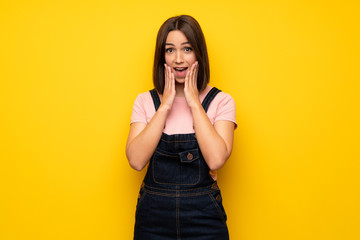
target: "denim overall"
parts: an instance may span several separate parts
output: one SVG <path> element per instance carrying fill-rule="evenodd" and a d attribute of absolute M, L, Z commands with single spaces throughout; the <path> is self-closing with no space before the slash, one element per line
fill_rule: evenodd
<path fill-rule="evenodd" d="M 180 134 L 168 135 L 163 133 L 156 149 L 149 163 L 146 175 L 140 189 L 136 210 L 136 218 L 134 234 L 134 240 L 225 240 L 229 239 L 228 231 L 226 223 L 227 217 L 222 204 L 221 194 L 216 181 L 210 176 L 208 167 L 201 153 L 194 133 L 188 134 Z M 211 102 L 220 90 L 216 88 L 212 88 L 203 101 L 202 106 L 206 112 Z M 157 93 L 154 89 L 150 91 L 156 111 L 160 105 L 160 100 Z"/>

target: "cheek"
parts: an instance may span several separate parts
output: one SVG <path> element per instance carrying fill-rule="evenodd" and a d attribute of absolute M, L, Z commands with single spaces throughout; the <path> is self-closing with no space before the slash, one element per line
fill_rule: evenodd
<path fill-rule="evenodd" d="M 190 54 L 188 57 L 188 61 L 187 59 L 188 63 L 192 64 L 196 62 L 196 58 L 195 54 Z"/>
<path fill-rule="evenodd" d="M 171 65 L 169 64 L 173 61 L 171 61 L 171 57 L 170 57 L 166 55 L 165 56 L 165 62 L 167 65 Z"/>

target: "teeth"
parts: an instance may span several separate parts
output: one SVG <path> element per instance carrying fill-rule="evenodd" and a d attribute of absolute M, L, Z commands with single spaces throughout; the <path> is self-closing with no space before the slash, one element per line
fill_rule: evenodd
<path fill-rule="evenodd" d="M 188 68 L 184 67 L 182 68 L 173 68 L 178 71 L 182 71 Z"/>

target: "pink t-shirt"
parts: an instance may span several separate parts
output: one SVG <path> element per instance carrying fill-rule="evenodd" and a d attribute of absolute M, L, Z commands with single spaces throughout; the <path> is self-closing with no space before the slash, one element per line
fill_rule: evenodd
<path fill-rule="evenodd" d="M 174 101 L 171 109 L 167 117 L 163 132 L 169 135 L 176 134 L 180 134 L 195 133 L 191 111 L 186 101 L 185 97 L 176 97 Z M 230 121 L 235 124 L 235 128 L 237 127 L 236 118 L 235 101 L 230 95 L 223 92 L 219 92 L 210 104 L 207 113 L 207 114 L 213 126 L 216 121 L 223 120 Z M 139 122 L 147 124 L 151 120 L 155 113 L 155 107 L 150 92 L 148 91 L 138 95 L 133 106 L 131 119 L 131 123 Z M 201 103 L 212 87 L 208 85 L 204 91 L 199 96 Z M 210 171 L 210 174 L 215 181 L 217 179 L 217 175 L 216 171 Z M 163 97 L 159 94 L 160 100 Z"/>
<path fill-rule="evenodd" d="M 169 135 L 174 134 L 179 134 L 194 133 L 193 122 L 191 111 L 187 104 L 185 97 L 176 97 L 173 104 L 172 108 L 168 114 L 163 132 Z M 235 106 L 235 102 L 231 96 L 223 92 L 219 92 L 210 104 L 208 109 L 207 114 L 212 124 L 220 120 L 227 120 L 235 123 L 235 129 L 237 126 L 235 115 L 236 117 Z M 150 92 L 148 91 L 138 95 L 135 101 L 132 112 L 131 123 L 140 122 L 147 124 L 155 114 L 155 107 Z M 200 101 L 202 102 L 206 95 L 212 88 L 211 86 L 207 86 L 206 88 L 199 96 Z M 161 95 L 159 95 L 161 101 Z"/>

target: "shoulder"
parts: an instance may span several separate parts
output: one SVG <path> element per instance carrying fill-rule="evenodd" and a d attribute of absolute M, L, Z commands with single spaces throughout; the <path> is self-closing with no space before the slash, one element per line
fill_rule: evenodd
<path fill-rule="evenodd" d="M 149 91 L 138 94 L 136 98 L 133 106 L 131 119 L 131 123 L 135 122 L 139 122 L 148 123 L 153 115 L 155 114 L 155 110 L 153 102 L 151 95 Z"/>
<path fill-rule="evenodd" d="M 235 107 L 235 101 L 233 97 L 229 94 L 225 92 L 221 91 L 215 96 L 215 97 L 213 101 L 214 106 L 215 105 L 222 106 L 226 105 L 230 105 L 234 107 Z"/>
<path fill-rule="evenodd" d="M 235 108 L 235 102 L 233 98 L 230 94 L 226 93 L 215 87 L 208 85 L 204 90 L 199 96 L 202 103 L 204 101 L 205 97 L 209 95 L 211 90 L 217 89 L 220 90 L 216 95 L 211 102 L 209 107 L 218 109 L 220 107 L 227 105 Z"/>
<path fill-rule="evenodd" d="M 217 121 L 221 120 L 225 120 L 230 121 L 235 123 L 235 129 L 237 125 L 236 120 L 236 109 L 235 102 L 232 96 L 229 94 L 225 92 L 221 91 L 215 97 L 211 103 L 208 110 L 208 115 L 213 124 Z"/>
<path fill-rule="evenodd" d="M 135 106 L 141 107 L 143 109 L 147 109 L 153 106 L 153 101 L 151 96 L 150 91 L 146 91 L 148 92 L 145 92 L 138 94 L 135 100 L 134 105 Z"/>
<path fill-rule="evenodd" d="M 148 102 L 146 101 L 152 100 L 151 96 L 150 91 L 146 91 L 148 92 L 143 92 L 138 94 L 135 101 Z"/>
<path fill-rule="evenodd" d="M 232 100 L 234 101 L 233 97 L 229 94 L 222 91 L 218 93 L 217 97 L 222 100 Z"/>

